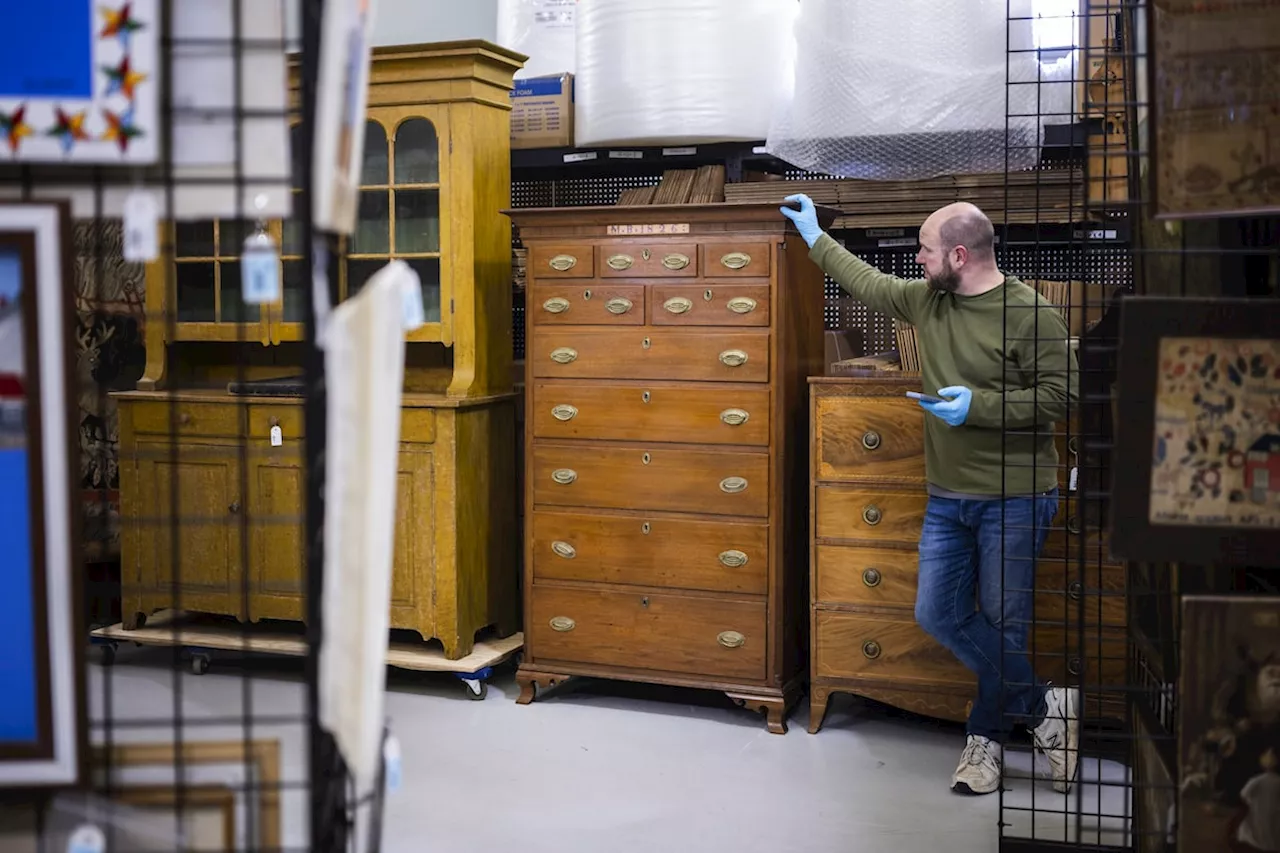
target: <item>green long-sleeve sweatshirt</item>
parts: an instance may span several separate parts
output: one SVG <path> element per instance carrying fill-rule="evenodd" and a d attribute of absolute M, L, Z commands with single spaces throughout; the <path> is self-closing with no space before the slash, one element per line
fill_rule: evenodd
<path fill-rule="evenodd" d="M 1057 486 L 1059 461 L 1053 438 L 1054 423 L 1063 421 L 1078 401 L 1078 369 L 1062 313 L 1024 282 L 1008 275 L 1003 285 L 975 297 L 933 291 L 925 280 L 906 280 L 877 271 L 824 234 L 814 245 L 809 256 L 850 295 L 875 310 L 917 327 L 924 393 L 934 393 L 947 386 L 967 386 L 974 394 L 965 424 L 955 428 L 924 411 L 926 472 L 932 491 L 975 496 L 1010 496 L 1043 493 Z"/>

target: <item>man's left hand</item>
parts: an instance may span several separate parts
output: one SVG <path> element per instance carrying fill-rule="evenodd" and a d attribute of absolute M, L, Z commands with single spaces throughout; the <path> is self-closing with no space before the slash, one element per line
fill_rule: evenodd
<path fill-rule="evenodd" d="M 938 390 L 938 397 L 949 398 L 940 403 L 921 400 L 920 406 L 952 427 L 960 426 L 965 423 L 972 400 L 972 391 L 966 387 L 960 386 L 952 386 Z"/>

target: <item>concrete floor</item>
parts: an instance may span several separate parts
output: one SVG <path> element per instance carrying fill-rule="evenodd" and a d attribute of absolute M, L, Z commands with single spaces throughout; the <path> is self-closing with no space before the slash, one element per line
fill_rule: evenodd
<path fill-rule="evenodd" d="M 602 682 L 564 685 L 528 707 L 517 706 L 514 678 L 508 669 L 497 673 L 486 701 L 469 701 L 453 677 L 392 673 L 387 711 L 403 751 L 403 787 L 387 801 L 383 851 L 401 853 L 495 850 L 548 853 L 655 851 L 832 853 L 855 850 L 882 853 L 990 853 L 998 848 L 999 797 L 965 798 L 949 793 L 949 781 L 963 743 L 963 728 L 932 722 L 845 697 L 837 698 L 820 735 L 807 735 L 807 706 L 795 712 L 788 736 L 768 735 L 762 719 L 713 694 Z M 282 740 L 286 785 L 304 783 L 305 730 L 301 722 L 303 692 L 299 661 L 238 661 L 223 657 L 203 676 L 180 673 L 187 740 L 241 738 L 239 727 L 217 718 L 242 714 L 247 683 L 255 717 L 280 721 L 255 727 L 253 735 Z M 1105 782 L 1081 785 L 1079 799 L 1054 794 L 1047 781 L 1033 781 L 1031 755 L 1009 752 L 1005 819 L 1011 834 L 1092 842 L 1121 840 L 1111 830 L 1123 829 L 1124 802 L 1125 769 L 1109 763 L 1087 762 L 1081 778 Z M 92 719 L 101 720 L 109 700 L 116 740 L 170 740 L 176 690 L 169 651 L 123 647 L 113 669 L 92 668 Z M 306 794 L 288 789 L 283 796 L 284 841 L 289 847 L 306 843 Z M 1081 802 L 1085 813 L 1111 812 L 1117 819 L 1075 818 Z"/>

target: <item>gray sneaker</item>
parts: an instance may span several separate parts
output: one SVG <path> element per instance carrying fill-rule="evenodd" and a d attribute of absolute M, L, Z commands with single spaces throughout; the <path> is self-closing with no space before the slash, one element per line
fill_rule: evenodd
<path fill-rule="evenodd" d="M 1061 793 L 1067 793 L 1077 774 L 1079 754 L 1079 690 L 1072 688 L 1050 688 L 1046 692 L 1046 713 L 1043 720 L 1033 733 L 1036 748 L 1044 754 L 1050 765 L 1054 790 Z"/>
<path fill-rule="evenodd" d="M 999 745 L 984 737 L 970 734 L 959 764 L 953 776 L 952 791 L 958 794 L 971 795 L 980 795 L 994 792 L 1000 787 L 1001 773 L 1001 762 L 998 756 Z"/>

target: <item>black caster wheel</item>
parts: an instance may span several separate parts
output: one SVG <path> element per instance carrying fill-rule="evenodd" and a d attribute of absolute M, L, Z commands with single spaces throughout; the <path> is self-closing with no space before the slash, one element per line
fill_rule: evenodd
<path fill-rule="evenodd" d="M 488 691 L 488 686 L 487 682 L 477 680 L 461 679 L 467 698 L 473 701 L 482 701 L 487 697 Z"/>
<path fill-rule="evenodd" d="M 211 661 L 207 655 L 197 654 L 191 657 L 190 664 L 193 674 L 198 675 L 204 675 L 208 670 Z"/>

